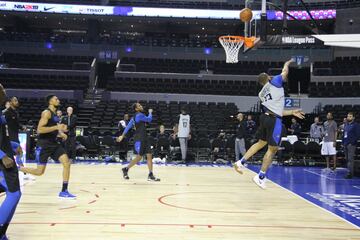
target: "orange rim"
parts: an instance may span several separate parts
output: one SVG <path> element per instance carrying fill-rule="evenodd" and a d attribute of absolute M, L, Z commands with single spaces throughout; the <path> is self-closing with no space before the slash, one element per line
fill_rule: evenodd
<path fill-rule="evenodd" d="M 220 36 L 219 39 L 220 40 L 227 42 L 231 42 L 235 43 L 243 41 L 246 47 L 250 48 L 254 46 L 255 45 L 256 37 L 252 36 L 253 37 L 234 36 Z"/>
<path fill-rule="evenodd" d="M 222 40 L 228 42 L 239 42 L 244 41 L 244 37 L 240 36 L 221 36 L 220 35 L 219 40 Z"/>

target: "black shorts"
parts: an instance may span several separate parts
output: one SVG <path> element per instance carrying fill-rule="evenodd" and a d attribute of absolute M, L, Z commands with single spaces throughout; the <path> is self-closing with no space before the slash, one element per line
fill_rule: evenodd
<path fill-rule="evenodd" d="M 283 130 L 282 119 L 280 118 L 269 114 L 261 114 L 260 119 L 260 125 L 257 131 L 256 136 L 258 139 L 265 141 L 271 146 L 279 146 L 284 129 Z"/>
<path fill-rule="evenodd" d="M 67 153 L 61 144 L 56 142 L 50 141 L 39 140 L 36 150 L 36 158 L 38 165 L 46 165 L 49 157 L 50 157 L 54 160 L 59 160 L 59 158 L 63 155 Z"/>
<path fill-rule="evenodd" d="M 11 168 L 5 168 L 1 162 L 0 167 L 0 192 L 6 192 L 8 191 L 14 193 L 12 192 L 16 192 L 20 190 L 20 186 L 19 182 L 18 171 L 17 167 L 15 166 Z"/>
<path fill-rule="evenodd" d="M 148 140 L 146 139 L 136 140 L 135 138 L 134 145 L 134 153 L 137 155 L 144 156 L 142 155 L 148 154 L 152 154 L 152 150 Z"/>

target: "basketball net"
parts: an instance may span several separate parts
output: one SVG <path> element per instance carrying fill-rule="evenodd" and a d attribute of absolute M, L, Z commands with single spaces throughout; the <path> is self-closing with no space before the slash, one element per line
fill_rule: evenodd
<path fill-rule="evenodd" d="M 259 38 L 253 37 L 232 36 L 222 36 L 218 38 L 225 51 L 226 55 L 226 63 L 237 63 L 238 61 L 238 56 L 240 48 L 244 45 L 244 50 L 246 51 L 249 49 L 253 48 L 255 45 L 259 40 Z"/>
<path fill-rule="evenodd" d="M 226 63 L 237 63 L 238 61 L 238 56 L 240 48 L 243 46 L 244 42 L 244 38 L 239 36 L 222 36 L 218 38 L 225 51 L 226 55 Z"/>

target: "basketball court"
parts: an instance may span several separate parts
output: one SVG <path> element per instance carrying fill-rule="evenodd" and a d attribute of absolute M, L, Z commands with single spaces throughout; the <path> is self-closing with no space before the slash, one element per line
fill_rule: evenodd
<path fill-rule="evenodd" d="M 15 239 L 142 239 L 147 238 L 168 239 L 331 239 L 360 239 L 360 221 L 338 210 L 339 207 L 331 207 L 312 198 L 316 194 L 330 194 L 338 191 L 340 186 L 346 194 L 360 194 L 360 189 L 353 185 L 359 185 L 360 180 L 353 180 L 352 184 L 323 174 L 315 169 L 275 167 L 271 170 L 269 178 L 275 182 L 269 182 L 268 189 L 262 190 L 251 181 L 255 173 L 246 169 L 244 175 L 240 175 L 228 166 L 219 167 L 213 166 L 155 166 L 156 174 L 163 179 L 158 183 L 151 183 L 146 181 L 147 170 L 145 166 L 135 167 L 130 173 L 131 180 L 127 181 L 123 180 L 120 171 L 120 165 L 73 165 L 72 172 L 71 191 L 78 195 L 78 200 L 70 201 L 60 200 L 56 197 L 62 169 L 60 165 L 50 164 L 45 175 L 26 185 L 23 191 L 23 196 L 8 234 Z M 353 205 L 360 200 L 352 198 Z M 308 200 L 302 198 L 307 194 Z"/>
<path fill-rule="evenodd" d="M 241 176 L 230 165 L 182 165 L 162 164 L 154 166 L 154 174 L 160 178 L 162 182 L 147 182 L 148 171 L 146 165 L 141 164 L 132 168 L 129 174 L 131 180 L 124 180 L 121 171 L 123 165 L 85 162 L 72 165 L 69 189 L 78 198 L 74 200 L 62 200 L 57 197 L 61 183 L 62 166 L 58 164 L 49 164 L 44 175 L 33 181 L 26 182 L 22 190 L 22 197 L 8 231 L 7 235 L 12 239 L 40 240 L 109 239 L 152 239 L 163 240 L 178 239 L 264 239 L 283 240 L 302 239 L 327 240 L 360 239 L 360 179 L 344 180 L 345 170 L 341 169 L 334 173 L 326 172 L 317 167 L 296 167 L 272 166 L 268 173 L 269 182 L 265 191 L 251 181 L 261 166 L 250 165 Z M 257 45 L 264 44 L 264 36 L 267 30 L 260 24 L 266 24 L 266 1 L 262 0 L 262 9 L 256 9 L 258 16 L 245 24 L 244 35 L 219 36 L 219 40 L 224 49 L 224 58 L 227 63 L 237 63 L 239 54 L 255 50 Z M 359 47 L 359 36 L 353 33 L 346 43 L 337 41 L 337 35 L 311 35 L 323 41 L 324 45 Z M 0 194 L 0 201 L 4 200 L 5 194 Z"/>

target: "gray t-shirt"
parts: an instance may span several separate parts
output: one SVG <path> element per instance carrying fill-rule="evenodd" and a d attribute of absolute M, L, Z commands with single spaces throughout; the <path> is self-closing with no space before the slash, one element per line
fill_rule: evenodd
<path fill-rule="evenodd" d="M 326 142 L 334 142 L 335 139 L 336 141 L 335 135 L 336 137 L 337 131 L 337 126 L 336 122 L 332 120 L 333 121 L 326 121 L 324 124 L 324 134 L 323 141 Z"/>

